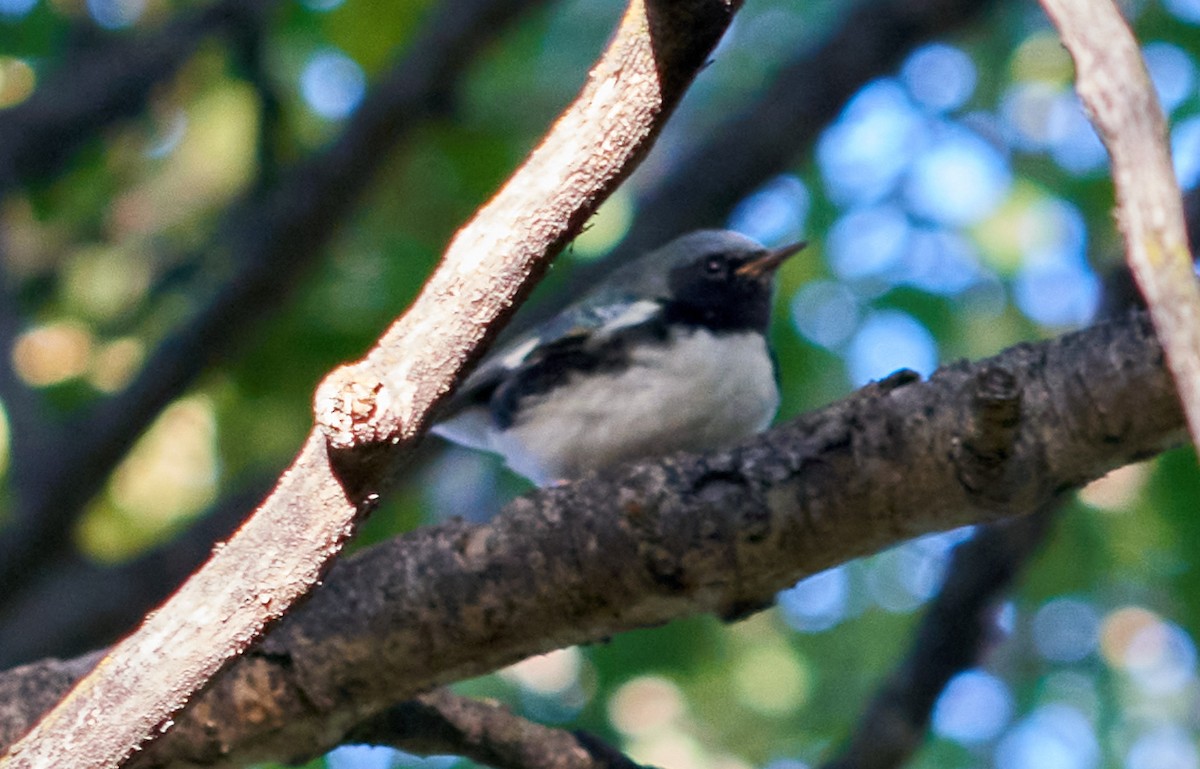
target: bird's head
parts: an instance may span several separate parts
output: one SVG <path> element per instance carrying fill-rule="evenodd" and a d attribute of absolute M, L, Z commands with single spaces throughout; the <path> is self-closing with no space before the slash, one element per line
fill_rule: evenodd
<path fill-rule="evenodd" d="M 665 270 L 665 293 L 662 298 L 670 315 L 681 321 L 705 326 L 714 330 L 765 330 L 769 320 L 771 298 L 776 272 L 783 262 L 807 245 L 802 242 L 770 249 L 743 235 L 731 231 L 703 230 L 678 238 L 651 255 L 659 269 Z"/>

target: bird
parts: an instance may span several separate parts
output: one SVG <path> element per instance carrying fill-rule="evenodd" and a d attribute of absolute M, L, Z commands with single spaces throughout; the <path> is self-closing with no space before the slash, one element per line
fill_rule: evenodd
<path fill-rule="evenodd" d="M 747 236 L 728 230 L 699 230 L 684 235 L 618 269 L 561 312 L 488 355 L 450 400 L 431 431 L 453 442 L 503 456 L 509 468 L 540 486 L 554 485 L 622 462 L 685 450 L 702 451 L 725 447 L 764 430 L 774 419 L 780 400 L 775 359 L 767 340 L 776 270 L 806 245 L 803 241 L 771 249 Z"/>

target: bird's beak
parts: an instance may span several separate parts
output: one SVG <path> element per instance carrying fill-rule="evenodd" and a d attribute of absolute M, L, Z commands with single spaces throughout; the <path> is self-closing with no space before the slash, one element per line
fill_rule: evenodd
<path fill-rule="evenodd" d="M 736 273 L 739 277 L 762 278 L 771 276 L 786 260 L 806 247 L 808 241 L 802 241 L 773 249 L 765 250 L 762 254 L 750 260 L 736 269 Z"/>

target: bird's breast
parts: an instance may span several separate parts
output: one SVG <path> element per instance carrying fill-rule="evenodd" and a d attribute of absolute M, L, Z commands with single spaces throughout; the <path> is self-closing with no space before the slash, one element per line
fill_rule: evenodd
<path fill-rule="evenodd" d="M 521 403 L 520 418 L 508 429 L 496 435 L 494 448 L 504 454 L 512 468 L 540 483 L 576 476 L 588 470 L 635 458 L 658 455 L 679 450 L 706 450 L 728 445 L 766 428 L 780 404 L 773 364 L 763 335 L 756 332 L 715 333 L 701 327 L 672 332 L 666 343 L 637 345 L 629 354 L 629 367 L 619 371 L 570 376 L 559 387 Z"/>

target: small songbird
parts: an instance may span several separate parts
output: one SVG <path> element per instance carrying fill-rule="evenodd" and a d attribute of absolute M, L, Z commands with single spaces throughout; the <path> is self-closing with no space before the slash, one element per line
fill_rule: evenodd
<path fill-rule="evenodd" d="M 558 315 L 489 355 L 465 382 L 432 431 L 455 442 L 502 455 L 513 470 L 542 486 L 622 461 L 682 450 L 705 450 L 723 447 L 767 428 L 780 405 L 775 365 L 767 340 L 775 272 L 786 259 L 803 248 L 804 242 L 769 250 L 746 236 L 730 231 L 704 230 L 685 235 L 620 269 Z"/>

